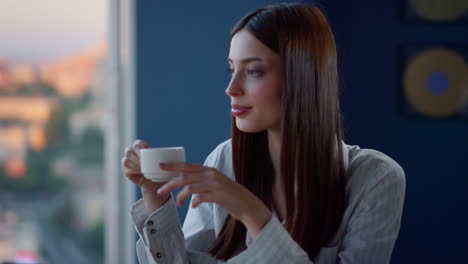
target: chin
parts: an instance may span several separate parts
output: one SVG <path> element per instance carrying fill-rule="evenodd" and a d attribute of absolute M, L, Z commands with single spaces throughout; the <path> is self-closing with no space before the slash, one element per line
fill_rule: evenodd
<path fill-rule="evenodd" d="M 257 133 L 265 130 L 265 128 L 253 123 L 254 122 L 248 122 L 244 120 L 236 120 L 236 127 L 241 131 L 247 133 Z"/>

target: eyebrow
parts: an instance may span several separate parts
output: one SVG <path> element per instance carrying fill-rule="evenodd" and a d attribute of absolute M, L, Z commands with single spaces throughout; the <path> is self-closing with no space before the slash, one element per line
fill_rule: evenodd
<path fill-rule="evenodd" d="M 264 60 L 258 57 L 248 57 L 246 58 L 245 58 L 239 61 L 243 64 L 244 64 L 254 61 L 262 61 Z M 232 62 L 231 58 L 228 58 L 228 61 L 232 63 Z"/>

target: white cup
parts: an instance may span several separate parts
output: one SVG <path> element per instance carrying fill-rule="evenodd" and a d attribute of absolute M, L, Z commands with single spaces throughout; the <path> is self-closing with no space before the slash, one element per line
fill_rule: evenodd
<path fill-rule="evenodd" d="M 160 163 L 181 163 L 185 162 L 185 151 L 183 147 L 166 147 L 164 148 L 158 148 L 140 149 L 140 159 L 141 171 L 144 177 L 154 182 L 165 182 L 171 180 L 169 179 L 179 174 L 176 172 L 164 171 L 160 169 Z"/>

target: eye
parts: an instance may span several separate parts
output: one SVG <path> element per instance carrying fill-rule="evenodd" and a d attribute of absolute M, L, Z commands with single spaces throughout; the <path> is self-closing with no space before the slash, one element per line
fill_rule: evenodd
<path fill-rule="evenodd" d="M 234 71 L 234 69 L 230 67 L 228 67 L 227 70 L 229 73 L 230 74 L 232 75 Z"/>
<path fill-rule="evenodd" d="M 247 69 L 247 74 L 250 76 L 257 77 L 262 75 L 263 73 L 264 72 L 258 69 L 249 69 L 248 71 Z"/>

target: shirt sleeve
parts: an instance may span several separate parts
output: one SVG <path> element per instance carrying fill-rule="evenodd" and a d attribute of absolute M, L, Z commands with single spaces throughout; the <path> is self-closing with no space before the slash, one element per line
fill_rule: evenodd
<path fill-rule="evenodd" d="M 137 202 L 132 206 L 131 215 L 135 228 L 140 238 L 136 244 L 137 256 L 140 264 L 183 264 L 187 263 L 196 264 L 213 264 L 218 263 L 208 252 L 209 247 L 215 239 L 213 208 L 213 203 L 202 203 L 196 208 L 189 208 L 184 225 L 184 232 L 180 225 L 176 207 L 172 194 L 169 201 L 150 215 L 148 216 L 142 199 Z M 205 166 L 213 166 L 218 154 L 218 150 L 214 150 L 208 157 L 205 162 Z"/>
<path fill-rule="evenodd" d="M 132 209 L 132 218 L 139 237 L 136 245 L 137 255 L 140 264 L 164 264 L 183 263 L 204 264 L 217 263 L 215 259 L 208 253 L 208 248 L 214 240 L 215 236 L 212 226 L 212 222 L 205 220 L 210 216 L 209 204 L 202 204 L 195 209 L 189 210 L 191 213 L 187 217 L 184 226 L 187 226 L 189 231 L 184 237 L 179 221 L 175 204 L 171 195 L 171 199 L 164 205 L 146 218 L 146 211 L 142 200 L 135 203 Z"/>
<path fill-rule="evenodd" d="M 359 194 L 352 198 L 351 203 L 356 203 L 356 207 L 347 208 L 353 213 L 346 226 L 340 246 L 322 248 L 314 262 L 309 259 L 308 255 L 292 238 L 275 215 L 271 217 L 256 239 L 249 244 L 247 249 L 227 262 L 232 264 L 303 263 L 339 263 L 348 264 L 359 263 L 363 264 L 390 263 L 391 254 L 399 231 L 405 190 L 405 181 L 404 172 L 398 164 L 394 166 L 380 166 L 376 169 L 368 167 L 356 173 L 368 174 L 366 182 L 362 183 L 365 187 L 358 189 Z"/>
<path fill-rule="evenodd" d="M 227 263 L 232 264 L 259 264 L 292 263 L 302 263 L 300 264 L 312 263 L 308 257 L 308 254 L 295 242 L 279 220 L 276 215 L 272 215 L 256 239 L 251 242 L 246 250 L 245 250 L 238 255 L 230 259 Z"/>
<path fill-rule="evenodd" d="M 143 200 L 140 200 L 132 206 L 131 215 L 133 219 L 134 225 L 139 237 L 136 247 L 137 251 L 137 256 L 140 264 L 151 264 L 156 263 L 160 264 L 179 263 L 187 263 L 187 257 L 184 248 L 184 240 L 179 221 L 176 208 L 172 196 L 168 202 L 154 212 L 148 217 L 144 205 Z"/>
<path fill-rule="evenodd" d="M 351 203 L 357 205 L 352 207 L 352 214 L 347 225 L 347 229 L 342 241 L 338 256 L 341 263 L 390 263 L 393 248 L 399 233 L 406 187 L 405 173 L 401 167 L 397 163 L 381 164 L 372 168 L 365 167 L 363 173 L 371 173 L 364 188 L 359 189 L 359 192 L 353 195 Z"/>

